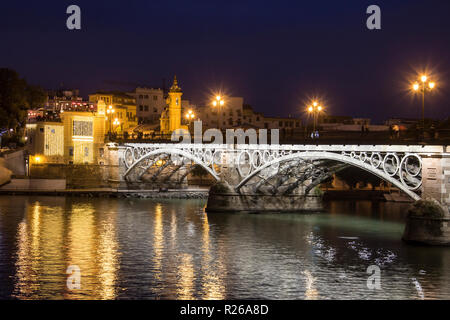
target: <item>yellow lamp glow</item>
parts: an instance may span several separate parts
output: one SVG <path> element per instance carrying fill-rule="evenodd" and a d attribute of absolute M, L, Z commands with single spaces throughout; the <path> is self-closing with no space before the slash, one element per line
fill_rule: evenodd
<path fill-rule="evenodd" d="M 311 105 L 308 109 L 309 112 L 312 112 L 313 111 L 313 107 Z"/>
<path fill-rule="evenodd" d="M 435 82 L 430 82 L 429 84 L 429 88 L 432 89 L 435 87 Z"/>
<path fill-rule="evenodd" d="M 418 91 L 419 87 L 419 84 L 418 83 L 414 83 L 413 85 L 413 89 L 414 91 Z"/>
<path fill-rule="evenodd" d="M 212 105 L 213 103 L 213 106 L 217 106 L 217 101 L 213 101 Z"/>
<path fill-rule="evenodd" d="M 421 77 L 421 81 L 424 82 L 428 81 L 427 80 L 427 76 L 426 75 L 422 75 Z"/>
<path fill-rule="evenodd" d="M 318 111 L 322 111 L 322 106 L 318 106 Z"/>

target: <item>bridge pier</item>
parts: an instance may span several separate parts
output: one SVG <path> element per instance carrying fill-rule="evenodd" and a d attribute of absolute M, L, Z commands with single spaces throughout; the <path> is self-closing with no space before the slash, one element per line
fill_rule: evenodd
<path fill-rule="evenodd" d="M 450 204 L 450 157 L 444 154 L 438 155 L 422 155 L 422 199 L 415 202 L 409 210 L 402 239 L 407 242 L 419 244 L 434 245 L 441 245 L 450 246 L 450 216 L 449 212 Z"/>
<path fill-rule="evenodd" d="M 450 207 L 450 156 L 437 155 L 431 156 L 424 155 L 422 158 L 422 198 L 432 198 L 438 201 L 445 206 Z"/>

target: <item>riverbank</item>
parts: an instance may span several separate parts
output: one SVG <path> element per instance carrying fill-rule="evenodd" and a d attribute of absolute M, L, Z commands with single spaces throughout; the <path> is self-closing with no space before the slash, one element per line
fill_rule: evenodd
<path fill-rule="evenodd" d="M 0 195 L 40 195 L 63 196 L 99 197 L 124 198 L 156 198 L 179 199 L 205 199 L 208 197 L 209 189 L 201 188 L 178 189 L 156 190 L 120 190 L 109 188 L 96 188 L 92 189 L 70 189 L 40 190 L 26 189 L 22 190 L 12 189 L 0 189 Z"/>
<path fill-rule="evenodd" d="M 202 186 L 191 186 L 186 189 L 173 189 L 161 190 L 157 189 L 145 190 L 123 190 L 111 188 L 96 188 L 68 189 L 58 188 L 58 184 L 53 184 L 54 188 L 48 187 L 44 189 L 40 188 L 8 188 L 7 185 L 0 187 L 0 195 L 39 195 L 62 196 L 100 197 L 123 198 L 156 198 L 179 199 L 207 199 L 209 194 L 209 188 Z M 398 201 L 389 199 L 389 194 L 384 191 L 358 190 L 325 190 L 323 198 L 324 201 L 349 200 L 365 200 L 385 202 L 385 201 L 402 202 L 412 202 L 410 201 Z"/>

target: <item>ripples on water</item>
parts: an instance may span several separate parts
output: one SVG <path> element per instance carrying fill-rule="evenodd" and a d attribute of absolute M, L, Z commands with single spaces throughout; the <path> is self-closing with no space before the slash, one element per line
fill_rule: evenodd
<path fill-rule="evenodd" d="M 450 252 L 448 248 L 414 247 L 401 242 L 405 205 L 386 203 L 356 202 L 330 202 L 326 214 L 208 214 L 204 212 L 205 202 L 197 200 L 160 201 L 137 199 L 99 199 L 52 197 L 0 196 L 0 298 L 41 299 L 322 299 L 417 299 L 450 298 Z M 368 290 L 366 283 L 368 276 L 365 269 L 374 263 L 381 268 L 381 290 Z M 67 290 L 67 267 L 76 264 L 81 270 L 81 290 Z"/>

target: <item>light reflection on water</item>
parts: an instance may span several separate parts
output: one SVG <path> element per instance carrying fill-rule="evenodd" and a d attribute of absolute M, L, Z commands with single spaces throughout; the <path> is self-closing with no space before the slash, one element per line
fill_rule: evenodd
<path fill-rule="evenodd" d="M 355 202 L 329 202 L 326 214 L 208 214 L 204 212 L 205 201 L 185 200 L 159 201 L 136 199 L 102 199 L 24 196 L 5 197 L 0 196 L 0 298 L 41 299 L 225 299 L 230 298 L 257 299 L 419 299 L 450 298 L 450 248 L 414 247 L 400 242 L 406 205 L 389 203 Z M 377 264 L 381 269 L 381 290 L 372 291 L 367 288 L 367 266 Z M 81 270 L 81 290 L 68 290 L 66 268 L 76 264 Z"/>

